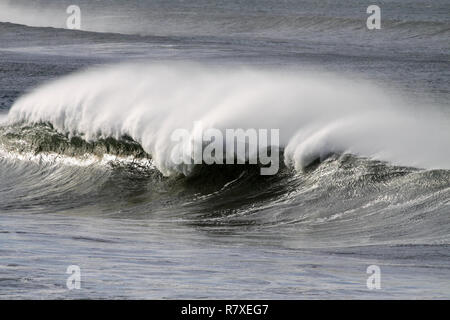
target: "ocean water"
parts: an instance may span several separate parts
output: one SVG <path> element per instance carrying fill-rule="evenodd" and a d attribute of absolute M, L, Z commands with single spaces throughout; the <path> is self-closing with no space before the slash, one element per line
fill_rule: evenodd
<path fill-rule="evenodd" d="M 0 299 L 124 299 L 349 299 L 448 299 L 450 295 L 450 48 L 450 5 L 449 1 L 381 1 L 381 30 L 366 29 L 368 1 L 256 0 L 112 1 L 0 0 Z M 280 129 L 281 165 L 277 175 L 261 176 L 259 165 L 178 165 L 171 161 L 174 149 L 170 134 L 179 127 L 195 133 L 199 121 L 208 128 Z M 75 4 L 81 8 L 81 30 L 66 30 L 67 6 Z M 81 269 L 81 289 L 68 290 L 66 269 L 74 264 Z M 369 289 L 367 267 L 375 265 L 381 269 L 381 289 Z"/>

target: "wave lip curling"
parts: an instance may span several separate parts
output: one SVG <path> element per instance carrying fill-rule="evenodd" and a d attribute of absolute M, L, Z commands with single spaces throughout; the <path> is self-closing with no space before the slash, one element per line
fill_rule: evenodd
<path fill-rule="evenodd" d="M 165 175 L 182 174 L 189 175 L 193 168 L 188 164 L 178 164 L 173 161 L 173 149 L 186 150 L 190 148 L 190 140 L 180 147 L 170 136 L 176 129 L 184 128 L 193 137 L 196 129 L 194 123 L 201 122 L 206 129 L 215 128 L 223 132 L 227 129 L 280 129 L 279 146 L 284 152 L 285 164 L 300 170 L 318 159 L 322 159 L 333 153 L 347 153 L 403 165 L 431 169 L 450 169 L 450 131 L 449 120 L 431 108 L 422 113 L 396 99 L 389 96 L 373 84 L 347 79 L 339 75 L 317 74 L 236 67 L 221 68 L 195 64 L 149 64 L 141 63 L 104 66 L 72 74 L 46 84 L 19 98 L 9 112 L 8 119 L 9 124 L 25 123 L 29 124 L 50 123 L 58 132 L 71 136 L 78 136 L 87 141 L 128 136 L 138 143 L 152 158 L 157 168 Z"/>

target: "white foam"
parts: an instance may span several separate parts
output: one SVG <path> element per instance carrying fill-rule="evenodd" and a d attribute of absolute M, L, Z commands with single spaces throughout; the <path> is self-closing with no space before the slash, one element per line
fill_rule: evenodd
<path fill-rule="evenodd" d="M 224 69 L 191 64 L 173 64 L 125 64 L 98 68 L 68 76 L 47 84 L 20 98 L 10 110 L 9 119 L 11 123 L 25 121 L 30 123 L 51 122 L 58 131 L 75 135 L 82 135 L 88 140 L 111 136 L 117 138 L 127 134 L 141 144 L 145 151 L 152 155 L 158 169 L 165 175 L 189 171 L 189 168 L 176 166 L 170 161 L 170 153 L 174 145 L 169 136 L 175 129 L 184 128 L 193 131 L 194 121 L 201 121 L 204 126 L 222 129 L 231 128 L 280 129 L 280 142 L 285 148 L 285 162 L 300 170 L 312 160 L 332 152 L 346 152 L 409 166 L 450 169 L 450 132 L 449 119 L 424 105 L 419 109 L 403 105 L 400 101 L 384 94 L 382 90 L 373 85 L 326 74 L 318 75 L 306 73 L 231 67 Z"/>

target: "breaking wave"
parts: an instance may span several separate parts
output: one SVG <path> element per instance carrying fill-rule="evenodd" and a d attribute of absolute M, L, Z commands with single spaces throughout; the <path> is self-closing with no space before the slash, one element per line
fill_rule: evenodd
<path fill-rule="evenodd" d="M 295 239 L 290 245 L 296 247 L 310 246 L 312 239 L 315 246 L 386 243 L 393 244 L 446 244 L 449 240 L 448 224 L 450 159 L 448 119 L 436 109 L 406 105 L 372 84 L 328 74 L 312 74 L 293 71 L 257 70 L 239 67 L 219 68 L 195 64 L 124 64 L 96 68 L 72 74 L 48 83 L 19 98 L 0 127 L 0 174 L 4 190 L 0 209 L 37 211 L 43 206 L 57 212 L 75 210 L 89 214 L 96 212 L 113 215 L 129 214 L 136 218 L 157 212 L 207 230 L 225 231 L 255 228 L 294 231 Z M 174 129 L 183 128 L 194 134 L 197 120 L 206 128 L 279 129 L 283 164 L 275 176 L 261 176 L 257 165 L 215 165 L 179 166 L 171 162 L 171 152 L 189 147 L 190 142 L 175 149 L 170 137 Z"/>
<path fill-rule="evenodd" d="M 430 169 L 450 169 L 450 132 L 449 119 L 435 107 L 405 105 L 401 100 L 368 83 L 335 75 L 255 69 L 242 67 L 220 68 L 195 64 L 125 64 L 95 68 L 70 75 L 45 84 L 18 99 L 8 113 L 9 126 L 26 126 L 44 124 L 60 135 L 52 135 L 50 141 L 30 138 L 37 151 L 67 152 L 74 154 L 98 152 L 127 153 L 140 157 L 151 157 L 156 167 L 165 175 L 190 174 L 195 167 L 188 165 L 176 165 L 171 161 L 174 152 L 182 153 L 189 149 L 199 122 L 204 128 L 229 129 L 280 129 L 280 146 L 284 151 L 285 166 L 301 171 L 317 160 L 322 160 L 333 154 L 350 154 L 399 165 Z M 191 133 L 191 140 L 180 147 L 170 138 L 173 131 L 181 128 Z M 72 139 L 69 144 L 63 139 Z"/>

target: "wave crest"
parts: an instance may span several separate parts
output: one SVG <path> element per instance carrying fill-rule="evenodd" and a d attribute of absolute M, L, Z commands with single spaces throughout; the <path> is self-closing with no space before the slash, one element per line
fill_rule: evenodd
<path fill-rule="evenodd" d="M 287 165 L 301 170 L 317 159 L 323 158 L 332 153 L 349 153 L 402 165 L 429 168 L 450 169 L 450 133 L 448 119 L 430 109 L 420 112 L 411 106 L 403 106 L 398 100 L 384 94 L 382 90 L 372 85 L 331 75 L 231 67 L 227 69 L 191 64 L 123 64 L 92 69 L 67 76 L 42 86 L 17 100 L 7 117 L 10 124 L 28 124 L 49 123 L 55 130 L 71 139 L 76 136 L 91 144 L 111 138 L 118 140 L 128 137 L 141 147 L 132 151 L 151 156 L 159 170 L 165 175 L 188 173 L 194 169 L 190 166 L 178 166 L 170 162 L 175 143 L 170 138 L 173 131 L 180 128 L 187 129 L 193 134 L 195 121 L 201 121 L 205 127 L 223 130 L 229 128 L 280 129 L 280 147 L 284 149 L 284 160 Z"/>

